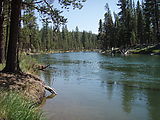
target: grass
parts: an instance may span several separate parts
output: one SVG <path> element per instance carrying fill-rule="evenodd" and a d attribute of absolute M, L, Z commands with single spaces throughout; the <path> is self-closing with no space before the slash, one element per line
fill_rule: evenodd
<path fill-rule="evenodd" d="M 156 53 L 160 53 L 160 50 L 154 50 L 151 52 Z"/>
<path fill-rule="evenodd" d="M 140 54 L 138 53 L 145 54 L 158 53 L 160 53 L 160 49 L 156 49 L 152 46 L 148 46 L 150 47 L 141 48 L 143 49 L 138 48 L 138 49 L 131 50 L 129 51 L 133 53 L 137 53 Z"/>
<path fill-rule="evenodd" d="M 36 65 L 40 65 L 42 63 L 39 63 L 36 59 L 29 55 L 21 55 L 20 60 L 20 68 L 21 68 L 23 72 L 27 72 L 35 74 L 39 73 L 38 72 L 36 68 Z"/>
<path fill-rule="evenodd" d="M 0 70 L 2 70 L 4 68 L 5 64 L 0 64 Z"/>
<path fill-rule="evenodd" d="M 34 103 L 30 101 L 23 97 L 19 93 L 13 92 L 7 92 L 3 90 L 0 90 L 0 120 L 45 120 L 43 116 L 42 117 L 42 112 L 39 111 L 37 107 L 32 104 Z M 40 63 L 35 59 L 31 56 L 27 55 L 21 55 L 20 58 L 20 68 L 21 68 L 23 72 L 27 72 L 31 73 L 36 74 L 38 73 L 35 68 L 35 65 L 39 65 Z M 4 68 L 5 64 L 0 64 L 0 71 Z"/>
<path fill-rule="evenodd" d="M 42 112 L 40 112 L 34 105 L 33 107 L 33 103 L 28 100 L 24 99 L 22 96 L 17 93 L 13 92 L 10 92 L 0 91 L 0 119 L 9 120 L 45 120 L 42 114 Z"/>
<path fill-rule="evenodd" d="M 38 74 L 38 72 L 36 68 L 36 65 L 40 65 L 41 63 L 31 56 L 29 55 L 21 55 L 20 58 L 20 67 L 23 72 L 27 72 L 35 74 Z M 0 64 L 0 72 L 5 66 L 5 64 Z"/>

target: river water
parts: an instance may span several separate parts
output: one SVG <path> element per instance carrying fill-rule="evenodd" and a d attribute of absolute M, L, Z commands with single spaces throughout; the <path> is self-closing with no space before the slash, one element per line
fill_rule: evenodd
<path fill-rule="evenodd" d="M 160 56 L 131 55 L 129 56 L 106 56 L 99 53 L 93 52 L 76 52 L 74 53 L 59 53 L 55 54 L 41 55 L 37 56 L 37 58 L 47 64 L 51 65 L 47 70 L 41 73 L 40 77 L 44 80 L 46 84 L 56 89 L 58 95 L 51 99 L 47 99 L 45 103 L 42 108 L 48 120 L 160 120 Z M 47 93 L 48 95 L 51 93 Z"/>

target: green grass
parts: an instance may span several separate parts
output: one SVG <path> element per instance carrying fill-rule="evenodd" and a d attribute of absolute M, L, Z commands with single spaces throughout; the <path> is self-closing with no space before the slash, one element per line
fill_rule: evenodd
<path fill-rule="evenodd" d="M 20 68 L 21 68 L 23 72 L 29 72 L 35 74 L 39 73 L 38 72 L 36 68 L 35 67 L 35 66 L 40 64 L 38 61 L 31 56 L 29 55 L 22 55 L 20 58 Z"/>
<path fill-rule="evenodd" d="M 38 74 L 38 70 L 35 68 L 37 64 L 38 65 L 43 64 L 41 63 L 31 56 L 29 55 L 23 55 L 23 53 L 20 57 L 20 67 L 23 72 L 27 72 L 35 74 Z M 3 70 L 4 66 L 5 68 L 5 62 L 4 64 L 0 64 L 0 71 Z"/>
<path fill-rule="evenodd" d="M 5 64 L 0 64 L 0 71 L 4 68 Z"/>
<path fill-rule="evenodd" d="M 42 117 L 42 112 L 40 112 L 34 105 L 33 107 L 33 103 L 28 100 L 24 99 L 22 96 L 17 93 L 13 92 L 9 92 L 1 91 L 0 94 L 0 119 L 11 120 L 45 120 L 43 116 Z"/>
<path fill-rule="evenodd" d="M 132 50 L 129 51 L 133 53 L 137 53 L 140 54 L 138 53 L 143 54 L 147 54 L 156 53 L 160 53 L 160 50 L 159 49 L 155 49 L 154 46 L 149 46 L 141 49 L 139 48 Z"/>
<path fill-rule="evenodd" d="M 160 53 L 160 50 L 154 50 L 151 52 L 156 53 Z"/>

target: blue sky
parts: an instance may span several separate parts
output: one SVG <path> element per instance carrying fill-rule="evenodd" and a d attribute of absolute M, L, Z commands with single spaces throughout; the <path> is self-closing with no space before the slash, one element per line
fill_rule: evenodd
<path fill-rule="evenodd" d="M 106 3 L 108 3 L 111 10 L 113 13 L 113 11 L 118 12 L 118 8 L 116 4 L 117 4 L 118 0 L 87 0 L 83 5 L 85 6 L 80 10 L 77 9 L 75 10 L 70 9 L 68 13 L 67 10 L 64 10 L 63 14 L 67 19 L 68 17 L 68 22 L 67 24 L 68 28 L 70 31 L 74 30 L 76 26 L 78 26 L 80 31 L 86 30 L 87 31 L 92 31 L 93 33 L 97 33 L 98 31 L 98 27 L 99 19 L 103 19 L 105 17 L 103 17 L 105 12 L 105 8 L 104 7 Z"/>
<path fill-rule="evenodd" d="M 107 2 L 109 5 L 109 7 L 112 13 L 114 12 L 118 13 L 119 11 L 119 9 L 117 5 L 118 1 L 119 0 L 88 0 L 82 5 L 84 5 L 82 9 L 71 10 L 73 9 L 71 7 L 68 12 L 66 9 L 59 9 L 60 7 L 60 5 L 55 0 L 54 6 L 60 10 L 63 10 L 62 16 L 63 15 L 67 18 L 68 18 L 67 26 L 70 31 L 75 30 L 76 26 L 78 26 L 79 30 L 80 31 L 84 31 L 82 30 L 88 31 L 92 31 L 92 33 L 98 33 L 99 21 L 101 18 L 102 20 L 104 19 L 105 7 L 104 7 L 106 4 Z M 42 27 L 42 23 L 39 22 L 39 19 L 38 21 L 40 29 Z M 136 2 L 138 0 L 134 0 L 136 4 Z"/>

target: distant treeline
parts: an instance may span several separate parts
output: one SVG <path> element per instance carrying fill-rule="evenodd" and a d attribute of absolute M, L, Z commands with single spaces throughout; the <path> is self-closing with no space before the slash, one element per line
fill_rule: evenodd
<path fill-rule="evenodd" d="M 65 20 L 62 16 L 58 16 L 55 11 L 56 16 L 53 16 L 55 21 L 50 20 L 49 18 L 44 15 L 41 15 L 42 28 L 39 28 L 39 24 L 37 16 L 37 13 L 35 9 L 35 5 L 39 3 L 31 3 L 34 1 L 29 0 L 25 0 L 23 4 L 21 9 L 23 9 L 21 12 L 21 23 L 19 23 L 20 30 L 19 31 L 19 35 L 18 40 L 19 38 L 18 45 L 18 49 L 21 51 L 27 51 L 33 52 L 57 50 L 76 50 L 93 49 L 97 48 L 97 35 L 92 33 L 90 30 L 90 32 L 84 31 L 80 32 L 78 28 L 78 26 L 76 27 L 75 25 L 75 30 L 71 31 L 67 30 L 67 25 L 65 25 L 66 18 Z M 7 54 L 7 48 L 9 39 L 9 35 L 11 16 L 11 4 L 8 0 L 6 1 L 2 1 L 4 2 L 3 7 L 3 25 L 2 23 L 3 27 L 2 32 L 0 32 L 0 51 L 1 55 L 0 59 Z M 43 11 L 48 10 L 46 6 L 46 8 L 41 7 L 39 10 Z M 43 4 L 43 1 L 39 2 Z"/>
<path fill-rule="evenodd" d="M 104 15 L 104 20 L 100 19 L 99 24 L 99 31 L 98 38 L 100 45 L 101 43 L 101 48 L 105 50 L 114 47 L 119 47 L 124 48 L 133 46 L 138 45 L 143 45 L 156 44 L 160 42 L 160 1 L 158 0 L 145 0 L 141 2 L 137 1 L 137 4 L 134 3 L 134 0 L 119 0 L 117 6 L 119 7 L 120 11 L 119 13 L 113 13 L 114 17 L 114 19 L 113 20 L 111 12 L 107 3 L 105 7 L 106 11 Z"/>
<path fill-rule="evenodd" d="M 87 31 L 80 32 L 77 26 L 76 29 L 72 31 L 68 31 L 67 26 L 67 25 L 62 26 L 62 28 L 60 31 L 59 29 L 55 31 L 53 28 L 48 26 L 48 23 L 43 23 L 43 26 L 41 30 L 35 28 L 37 27 L 29 28 L 28 25 L 24 25 L 22 29 L 20 30 L 22 31 L 20 39 L 21 41 L 20 49 L 23 50 L 29 50 L 32 52 L 46 51 L 59 50 L 83 50 L 96 49 L 98 45 L 97 44 L 97 35 L 92 33 L 93 32 L 85 32 Z"/>
<path fill-rule="evenodd" d="M 83 3 L 87 0 L 58 0 L 58 4 L 63 10 L 56 8 L 54 0 L 0 0 L 0 63 L 6 63 L 4 68 L 1 72 L 17 73 L 21 72 L 19 64 L 19 51 L 36 52 L 42 51 L 47 52 L 51 50 L 60 49 L 66 50 L 75 49 L 90 49 L 94 48 L 95 44 L 95 40 L 91 40 L 95 35 L 86 32 L 80 33 L 79 31 L 71 32 L 68 31 L 66 26 L 60 31 L 61 26 L 65 24 L 67 20 L 62 14 L 64 9 L 68 10 L 70 7 L 74 9 L 80 9 L 83 7 Z M 37 18 L 43 22 L 43 25 L 42 29 L 39 29 Z M 82 42 L 82 37 L 86 38 Z M 90 42 L 91 46 L 88 45 Z"/>
<path fill-rule="evenodd" d="M 97 46 L 97 36 L 91 32 L 85 32 L 87 31 L 80 32 L 78 28 L 77 26 L 74 31 L 68 31 L 67 26 L 68 25 L 63 25 L 62 27 L 56 26 L 51 26 L 50 20 L 49 22 L 48 19 L 41 19 L 43 20 L 42 22 L 43 24 L 41 29 L 39 31 L 36 21 L 37 18 L 36 18 L 34 10 L 27 8 L 23 13 L 23 27 L 21 27 L 21 31 L 20 40 L 21 45 L 20 46 L 21 50 L 26 50 L 30 49 L 32 52 L 56 50 L 74 50 L 91 49 L 95 49 Z M 61 31 L 60 29 L 61 27 Z"/>

